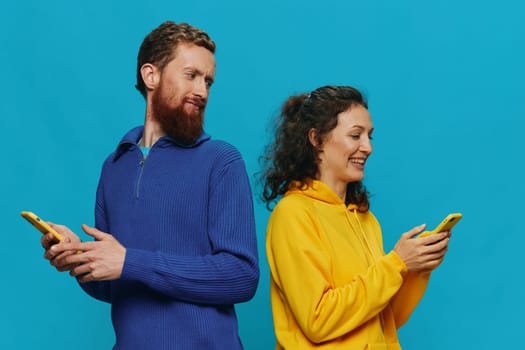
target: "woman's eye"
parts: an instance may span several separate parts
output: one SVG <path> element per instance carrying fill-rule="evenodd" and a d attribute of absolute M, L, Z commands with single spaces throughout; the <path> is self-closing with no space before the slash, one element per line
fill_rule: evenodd
<path fill-rule="evenodd" d="M 359 140 L 360 138 L 360 134 L 353 134 L 349 136 L 351 137 L 351 138 L 355 140 Z"/>

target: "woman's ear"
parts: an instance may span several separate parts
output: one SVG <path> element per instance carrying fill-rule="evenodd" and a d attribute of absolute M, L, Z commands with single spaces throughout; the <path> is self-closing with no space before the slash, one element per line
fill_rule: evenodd
<path fill-rule="evenodd" d="M 148 63 L 145 64 L 141 66 L 141 75 L 144 82 L 145 86 L 148 91 L 154 90 L 157 86 L 160 80 L 160 73 L 158 69 L 155 65 Z"/>
<path fill-rule="evenodd" d="M 308 136 L 309 142 L 314 146 L 312 147 L 317 148 L 320 146 L 318 141 L 317 140 L 318 133 L 317 129 L 313 128 L 311 128 L 308 132 Z"/>

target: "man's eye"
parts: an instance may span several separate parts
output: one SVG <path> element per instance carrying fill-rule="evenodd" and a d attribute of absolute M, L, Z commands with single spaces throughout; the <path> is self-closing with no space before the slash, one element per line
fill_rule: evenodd
<path fill-rule="evenodd" d="M 193 72 L 186 72 L 185 74 L 188 78 L 193 79 L 195 78 L 196 74 Z"/>

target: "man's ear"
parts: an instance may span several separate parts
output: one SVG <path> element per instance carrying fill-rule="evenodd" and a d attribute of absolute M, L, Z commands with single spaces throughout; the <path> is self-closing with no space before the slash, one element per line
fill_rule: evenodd
<path fill-rule="evenodd" d="M 313 128 L 311 128 L 308 132 L 308 136 L 309 142 L 314 146 L 312 147 L 317 148 L 320 146 L 317 140 L 318 133 L 317 129 Z"/>
<path fill-rule="evenodd" d="M 141 75 L 144 82 L 145 86 L 148 91 L 154 90 L 157 86 L 160 80 L 160 72 L 158 68 L 154 65 L 149 63 L 147 63 L 141 66 Z"/>

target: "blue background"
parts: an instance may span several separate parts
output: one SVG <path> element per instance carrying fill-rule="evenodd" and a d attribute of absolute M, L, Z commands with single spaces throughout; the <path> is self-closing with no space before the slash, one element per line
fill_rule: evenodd
<path fill-rule="evenodd" d="M 400 336 L 404 349 L 490 349 L 514 347 L 521 343 L 524 287 L 523 272 L 523 162 L 525 115 L 525 28 L 523 24 L 524 5 L 518 1 L 328 1 L 139 1 L 4 1 L 0 14 L 0 61 L 2 72 L 0 120 L 3 147 L 0 204 L 5 242 L 0 246 L 3 263 L 0 324 L 0 349 L 109 349 L 114 341 L 108 305 L 95 301 L 83 293 L 68 275 L 58 273 L 43 260 L 38 233 L 19 217 L 20 210 L 33 210 L 45 219 L 65 224 L 79 232 L 81 223 L 93 224 L 94 195 L 101 163 L 128 129 L 143 122 L 144 100 L 134 88 L 136 55 L 143 37 L 165 19 L 188 22 L 207 31 L 217 43 L 217 73 L 206 116 L 206 130 L 216 138 L 228 140 L 242 151 L 251 177 L 259 170 L 258 159 L 269 138 L 270 121 L 288 96 L 328 84 L 354 85 L 367 94 L 375 126 L 374 154 L 367 164 L 366 183 L 372 194 L 372 209 L 382 224 L 386 251 L 391 249 L 401 233 L 422 222 L 434 226 L 449 212 L 461 211 L 465 218 L 457 225 L 446 260 L 433 275 L 427 293 Z M 264 247 L 265 226 L 269 214 L 260 201 L 255 202 L 262 278 L 254 300 L 238 306 L 241 335 L 246 349 L 273 349 L 274 342 L 269 296 L 269 279 Z M 261 193 L 253 180 L 254 195 Z"/>

